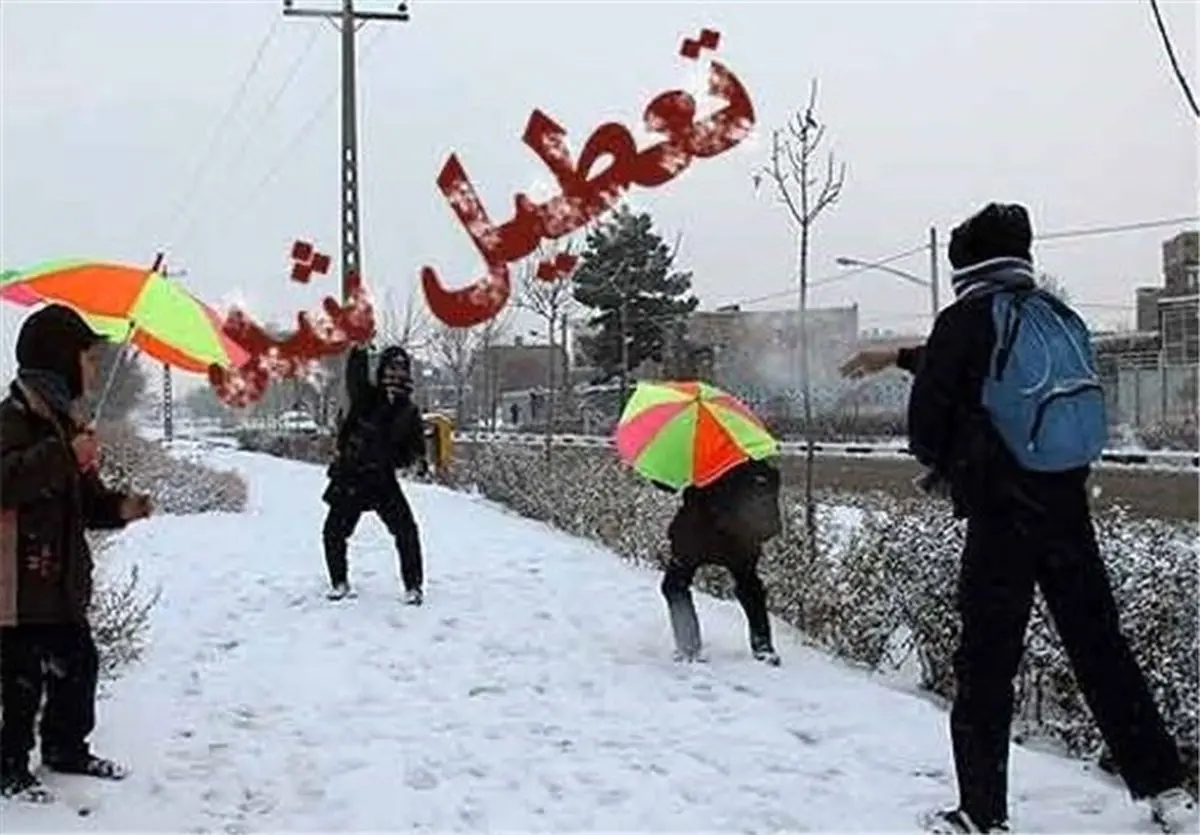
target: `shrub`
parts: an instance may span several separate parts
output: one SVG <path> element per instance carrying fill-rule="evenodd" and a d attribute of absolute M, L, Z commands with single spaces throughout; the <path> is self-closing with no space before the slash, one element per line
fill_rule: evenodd
<path fill-rule="evenodd" d="M 115 488 L 145 492 L 153 495 L 157 513 L 182 515 L 211 512 L 239 512 L 245 508 L 248 493 L 244 480 L 234 472 L 218 471 L 198 463 L 173 456 L 160 445 L 137 436 L 133 429 L 123 424 L 102 426 L 100 433 L 102 447 L 101 470 L 106 482 Z"/>

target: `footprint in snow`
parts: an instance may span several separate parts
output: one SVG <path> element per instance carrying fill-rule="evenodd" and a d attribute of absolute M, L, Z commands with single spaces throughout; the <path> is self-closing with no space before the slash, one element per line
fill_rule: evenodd
<path fill-rule="evenodd" d="M 430 790 L 435 788 L 439 785 L 439 781 L 435 775 L 430 771 L 419 767 L 406 770 L 405 783 L 412 788 L 419 790 Z"/>

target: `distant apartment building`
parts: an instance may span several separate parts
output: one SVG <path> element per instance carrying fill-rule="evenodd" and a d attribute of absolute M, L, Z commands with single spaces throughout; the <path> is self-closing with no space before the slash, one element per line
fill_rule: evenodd
<path fill-rule="evenodd" d="M 567 352 L 560 345 L 528 344 L 517 336 L 510 345 L 492 345 L 477 351 L 471 365 L 470 391 L 472 395 L 468 410 L 480 420 L 507 420 L 499 412 L 503 403 L 506 408 L 512 407 L 511 398 L 505 397 L 505 393 L 522 392 L 527 396 L 536 391 L 544 393 L 552 379 L 556 389 L 562 385 L 568 372 Z"/>
<path fill-rule="evenodd" d="M 1159 302 L 1165 292 L 1165 287 L 1157 286 L 1141 287 L 1136 289 L 1136 314 L 1135 329 L 1139 332 L 1145 333 L 1158 332 L 1160 328 L 1159 313 Z"/>
<path fill-rule="evenodd" d="M 1188 230 L 1162 243 L 1162 262 L 1164 281 L 1163 292 L 1157 301 L 1162 341 L 1163 358 L 1166 363 L 1179 365 L 1200 363 L 1200 312 L 1198 278 L 1200 271 L 1200 232 Z"/>
<path fill-rule="evenodd" d="M 715 311 L 696 311 L 687 321 L 685 339 L 701 359 L 700 375 L 740 397 L 765 416 L 794 417 L 802 411 L 805 348 L 814 409 L 818 413 L 835 409 L 847 388 L 837 369 L 856 348 L 858 337 L 858 307 L 850 307 L 815 309 L 807 311 L 806 338 L 802 341 L 801 315 L 798 310 L 746 311 L 733 307 Z"/>

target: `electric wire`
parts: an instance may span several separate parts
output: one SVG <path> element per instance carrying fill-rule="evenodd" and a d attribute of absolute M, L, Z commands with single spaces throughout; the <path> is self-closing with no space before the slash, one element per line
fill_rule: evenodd
<path fill-rule="evenodd" d="M 238 86 L 233 97 L 210 137 L 208 144 L 183 192 L 167 216 L 165 227 L 168 231 L 174 228 L 188 205 L 190 199 L 200 184 L 212 161 L 220 141 L 245 97 L 251 82 L 256 75 L 269 45 L 280 25 L 282 18 L 274 15 L 272 21 L 256 50 L 253 58 Z"/>
<path fill-rule="evenodd" d="M 1186 216 L 1173 218 L 1078 228 L 1034 235 L 1034 241 L 1060 241 L 1183 225 L 1200 221 L 1200 216 Z M 821 276 L 808 282 L 809 289 L 845 280 L 869 271 L 880 265 L 886 265 L 923 252 L 929 253 L 929 244 L 924 244 L 862 265 Z M 724 303 L 721 306 L 739 306 L 759 303 L 786 297 L 795 297 L 799 289 L 794 283 L 790 288 Z M 672 313 L 647 316 L 630 315 L 626 319 L 626 323 L 665 324 L 686 320 L 693 313 Z M 1137 305 L 1126 305 L 1072 302 L 1073 306 L 1084 308 L 1133 310 Z M 928 319 L 930 314 L 925 312 L 917 314 L 888 314 L 890 318 Z M 718 311 L 693 311 L 696 312 L 715 313 Z"/>
<path fill-rule="evenodd" d="M 306 43 L 289 67 L 282 82 L 245 133 L 242 140 L 232 153 L 226 166 L 231 175 L 236 172 L 236 168 L 243 158 L 253 139 L 260 135 L 260 129 L 274 112 L 284 95 L 296 79 L 307 58 L 311 53 L 321 32 L 315 28 L 310 29 Z M 195 226 L 195 219 L 198 215 L 193 211 L 186 214 L 186 223 L 180 220 L 183 225 L 176 237 L 175 243 L 182 241 Z M 199 201 L 191 203 L 193 207 L 199 205 Z"/>
<path fill-rule="evenodd" d="M 1157 0 L 1148 0 L 1168 59 L 1178 83 L 1193 114 L 1200 120 L 1200 108 L 1180 65 L 1160 10 Z"/>
<path fill-rule="evenodd" d="M 284 145 L 282 150 L 263 176 L 257 182 L 246 199 L 238 202 L 238 208 L 221 216 L 222 224 L 211 232 L 228 228 L 231 223 L 242 218 L 256 208 L 266 193 L 268 187 L 283 170 L 292 157 L 293 152 L 307 139 L 314 126 L 325 116 L 330 105 L 338 98 L 340 91 L 340 84 L 330 90 L 300 127 Z M 380 27 L 364 43 L 360 56 L 364 62 L 374 46 L 379 42 L 385 29 Z"/>

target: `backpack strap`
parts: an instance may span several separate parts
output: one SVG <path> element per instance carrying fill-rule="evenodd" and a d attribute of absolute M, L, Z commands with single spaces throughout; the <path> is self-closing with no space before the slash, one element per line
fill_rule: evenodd
<path fill-rule="evenodd" d="M 995 368 L 993 372 L 995 379 L 1001 380 L 1016 342 L 1025 302 L 1032 292 L 1028 290 L 1019 290 L 1008 288 L 999 288 L 991 294 L 1005 293 L 1012 296 L 1012 303 L 1007 310 L 1003 332 L 996 334 L 999 346 L 996 356 Z"/>

